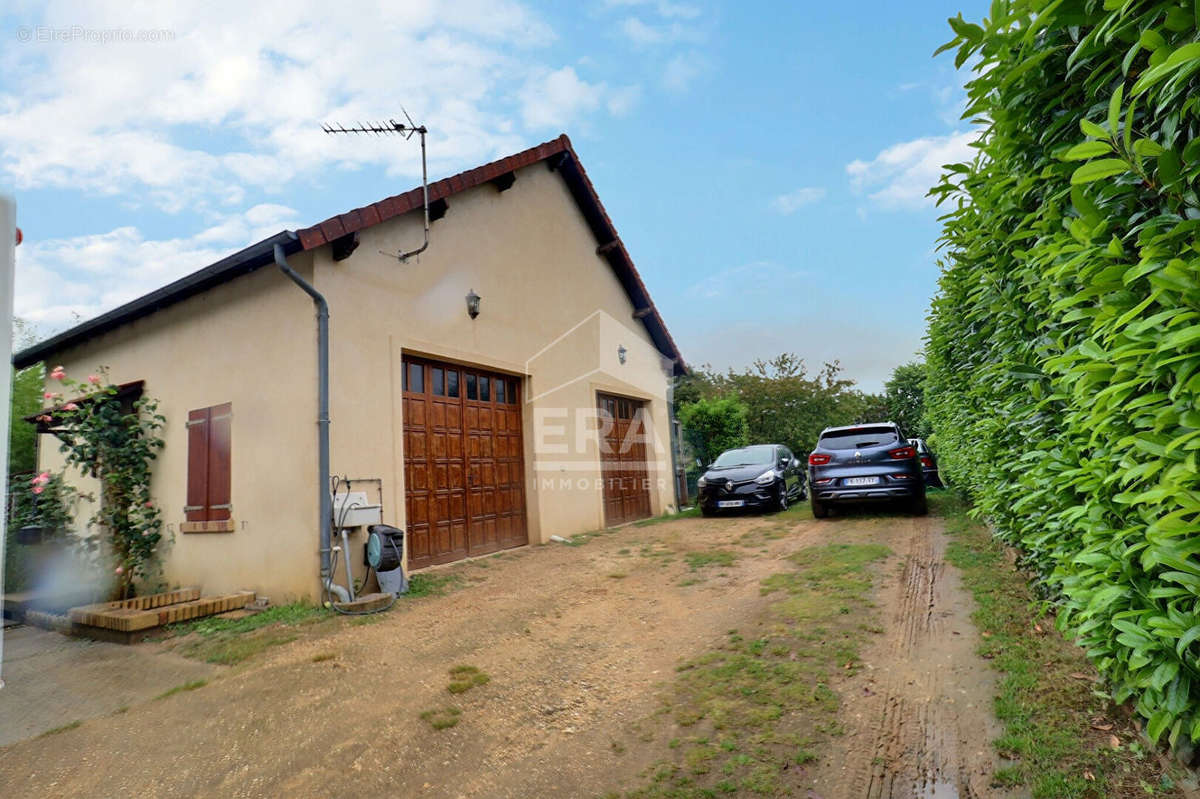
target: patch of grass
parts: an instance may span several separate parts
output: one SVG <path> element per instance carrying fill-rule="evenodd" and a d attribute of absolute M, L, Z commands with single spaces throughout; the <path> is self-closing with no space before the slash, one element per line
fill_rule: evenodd
<path fill-rule="evenodd" d="M 314 623 L 330 617 L 329 613 L 321 607 L 305 603 L 295 603 L 272 607 L 260 612 L 240 618 L 225 618 L 214 616 L 172 625 L 167 628 L 174 634 L 183 635 L 194 632 L 207 637 L 223 634 L 243 634 L 276 624 L 299 625 Z"/>
<path fill-rule="evenodd" d="M 247 660 L 266 649 L 296 640 L 302 629 L 325 623 L 337 624 L 332 614 L 321 607 L 303 603 L 275 606 L 258 613 L 239 618 L 224 618 L 215 616 L 169 626 L 169 632 L 176 637 L 195 634 L 196 638 L 187 640 L 179 648 L 179 652 L 185 656 L 216 664 L 231 665 Z"/>
<path fill-rule="evenodd" d="M 1097 676 L 1082 650 L 1060 637 L 1051 618 L 1039 618 L 1037 597 L 1027 579 L 1014 568 L 1002 543 L 967 515 L 968 504 L 950 491 L 929 492 L 930 509 L 944 518 L 950 539 L 946 559 L 962 571 L 964 585 L 972 592 L 978 608 L 972 616 L 983 638 L 978 650 L 1001 675 L 993 707 L 1005 730 L 994 746 L 1010 763 L 994 774 L 996 784 L 1028 787 L 1034 799 L 1145 796 L 1144 785 L 1158 785 L 1152 795 L 1177 795 L 1150 758 L 1145 757 L 1129 724 L 1118 720 L 1122 715 L 1090 679 L 1080 679 L 1078 675 Z M 1112 733 L 1122 744 L 1118 750 L 1109 745 Z"/>
<path fill-rule="evenodd" d="M 82 720 L 76 720 L 69 723 L 46 731 L 37 736 L 37 738 L 43 738 L 78 728 L 83 724 Z"/>
<path fill-rule="evenodd" d="M 461 665 L 448 670 L 452 680 L 446 689 L 453 694 L 461 694 L 475 687 L 487 684 L 490 680 L 490 676 L 476 667 L 469 665 Z"/>
<path fill-rule="evenodd" d="M 632 524 L 636 527 L 643 527 L 657 525 L 666 522 L 679 521 L 677 520 L 699 517 L 701 514 L 699 507 L 695 507 L 675 513 L 670 513 L 637 521 Z"/>
<path fill-rule="evenodd" d="M 450 573 L 422 573 L 411 575 L 409 583 L 409 592 L 400 597 L 413 599 L 434 596 L 443 596 L 462 587 L 465 581 L 462 575 L 450 571 Z"/>
<path fill-rule="evenodd" d="M 201 679 L 188 682 L 178 685 L 155 697 L 157 699 L 164 699 L 179 693 L 195 690 L 208 684 L 207 679 Z"/>
<path fill-rule="evenodd" d="M 737 559 L 737 554 L 726 550 L 707 550 L 687 553 L 684 558 L 688 566 L 693 571 L 708 567 L 731 567 Z"/>
<path fill-rule="evenodd" d="M 182 654 L 211 663 L 223 665 L 235 665 L 251 658 L 267 649 L 294 641 L 300 638 L 299 634 L 286 628 L 264 630 L 243 635 L 223 635 L 190 643 L 181 649 Z"/>
<path fill-rule="evenodd" d="M 323 652 L 315 655 L 311 658 L 311 662 L 315 663 L 319 663 L 335 659 L 338 655 L 334 652 Z"/>
<path fill-rule="evenodd" d="M 612 572 L 606 576 L 612 579 L 625 579 L 628 575 L 623 572 Z"/>
<path fill-rule="evenodd" d="M 745 635 L 729 629 L 722 645 L 680 664 L 662 707 L 659 723 L 685 728 L 690 735 L 669 742 L 670 760 L 656 763 L 644 773 L 644 785 L 621 795 L 628 799 L 699 799 L 727 794 L 777 796 L 802 794 L 812 781 L 805 767 L 816 759 L 819 747 L 843 732 L 837 722 L 841 699 L 828 685 L 846 672 L 846 663 L 857 664 L 864 617 L 871 617 L 872 565 L 890 554 L 886 547 L 835 545 L 801 550 L 791 561 L 795 569 L 762 581 L 764 595 L 775 594 L 760 625 Z M 693 553 L 697 565 L 731 565 L 711 553 Z"/>
<path fill-rule="evenodd" d="M 459 723 L 461 716 L 461 709 L 454 707 L 444 707 L 424 711 L 419 714 L 420 719 L 427 722 L 434 730 L 441 730 L 451 728 L 455 726 Z"/>

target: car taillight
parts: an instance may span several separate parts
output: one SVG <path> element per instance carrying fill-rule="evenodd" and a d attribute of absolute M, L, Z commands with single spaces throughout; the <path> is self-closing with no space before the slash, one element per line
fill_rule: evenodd
<path fill-rule="evenodd" d="M 827 465 L 831 460 L 831 456 L 827 454 L 822 454 L 814 453 L 809 456 L 808 461 L 809 465 Z"/>
<path fill-rule="evenodd" d="M 934 464 L 931 458 L 927 456 L 922 456 L 921 461 L 922 465 L 927 468 L 933 468 Z"/>
<path fill-rule="evenodd" d="M 901 460 L 912 458 L 916 455 L 916 451 L 914 447 L 910 446 L 905 446 L 889 451 L 888 454 L 892 459 Z"/>
<path fill-rule="evenodd" d="M 814 481 L 816 485 L 827 485 L 833 482 L 835 478 L 821 478 L 823 479 L 818 479 Z"/>
<path fill-rule="evenodd" d="M 890 476 L 895 479 L 900 479 L 904 480 L 911 479 L 913 475 L 905 474 L 894 474 Z"/>

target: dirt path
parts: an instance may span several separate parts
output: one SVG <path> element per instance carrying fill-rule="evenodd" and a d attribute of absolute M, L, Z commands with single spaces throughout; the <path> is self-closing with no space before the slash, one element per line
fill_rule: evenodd
<path fill-rule="evenodd" d="M 886 621 L 884 633 L 862 655 L 867 667 L 843 688 L 842 720 L 848 731 L 845 751 L 835 760 L 829 759 L 815 780 L 827 798 L 896 799 L 918 797 L 933 799 L 1004 797 L 1020 795 L 991 787 L 991 777 L 1000 764 L 990 743 L 1001 732 L 992 712 L 996 675 L 975 652 L 979 635 L 969 619 L 974 604 L 960 584 L 958 572 L 943 560 L 946 542 L 940 519 L 888 520 L 890 545 L 900 560 L 897 575 L 882 585 L 877 595 Z"/>
<path fill-rule="evenodd" d="M 813 797 L 989 796 L 991 674 L 976 656 L 963 593 L 940 559 L 941 530 L 934 520 L 848 518 L 817 524 L 799 509 L 783 516 L 679 521 L 605 534 L 577 547 L 542 546 L 455 568 L 471 585 L 444 597 L 408 601 L 375 624 L 343 626 L 339 631 L 281 646 L 238 668 L 222 668 L 206 686 L 86 721 L 73 730 L 0 748 L 0 796 L 259 796 L 590 797 L 639 785 L 646 767 L 670 753 L 665 738 L 647 736 L 641 723 L 654 715 L 680 661 L 716 647 L 728 630 L 761 624 L 768 599 L 760 591 L 760 580 L 787 569 L 786 556 L 808 545 L 847 540 L 878 541 L 898 553 L 881 571 L 877 599 L 884 633 L 871 637 L 863 658 L 871 667 L 835 687 L 843 697 L 844 751 L 823 752 L 813 774 Z M 446 692 L 450 667 L 474 665 L 492 677 L 488 684 L 456 696 Z M 457 726 L 435 732 L 418 714 L 450 705 L 462 710 Z M 717 549 L 737 553 L 733 565 L 690 568 L 685 556 Z"/>

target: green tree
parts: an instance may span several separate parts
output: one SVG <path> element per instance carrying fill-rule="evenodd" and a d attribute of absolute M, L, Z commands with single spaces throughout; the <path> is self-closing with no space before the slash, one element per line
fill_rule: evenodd
<path fill-rule="evenodd" d="M 821 430 L 827 427 L 874 419 L 881 413 L 882 403 L 856 390 L 853 381 L 841 376 L 841 366 L 837 363 L 825 363 L 815 375 L 810 375 L 804 361 L 792 353 L 785 353 L 770 359 L 759 359 L 742 371 L 717 372 L 706 366 L 694 371 L 687 379 L 688 396 L 716 397 L 735 396 L 747 407 L 748 442 L 783 444 L 799 455 L 811 451 Z"/>
<path fill-rule="evenodd" d="M 12 392 L 10 401 L 9 460 L 9 475 L 25 475 L 37 470 L 37 434 L 35 425 L 25 421 L 25 417 L 35 414 L 42 406 L 44 369 L 39 364 L 20 370 L 12 369 Z M 21 319 L 13 319 L 13 340 L 15 349 L 20 349 L 33 343 L 35 337 L 31 327 Z"/>
<path fill-rule="evenodd" d="M 885 386 L 884 400 L 888 417 L 900 425 L 906 435 L 921 438 L 928 438 L 930 430 L 925 417 L 925 399 L 926 367 L 925 363 L 915 362 L 896 367 Z"/>
<path fill-rule="evenodd" d="M 686 440 L 705 464 L 711 463 L 724 450 L 745 446 L 748 442 L 747 407 L 733 396 L 710 399 L 701 399 L 680 408 L 679 417 Z"/>

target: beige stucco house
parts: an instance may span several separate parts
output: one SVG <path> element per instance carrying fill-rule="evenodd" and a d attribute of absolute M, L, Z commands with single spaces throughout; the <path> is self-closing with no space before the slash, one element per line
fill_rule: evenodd
<path fill-rule="evenodd" d="M 276 600 L 319 597 L 321 495 L 318 456 L 318 344 L 314 301 L 277 266 L 277 254 L 329 305 L 329 470 L 365 494 L 382 522 L 407 530 L 407 565 L 416 569 L 675 510 L 677 502 L 670 397 L 672 378 L 686 370 L 683 360 L 565 134 L 554 141 L 429 185 L 431 231 L 427 250 L 402 262 L 396 256 L 423 241 L 422 190 L 403 193 L 299 231 L 285 231 L 16 355 L 14 363 L 60 365 L 76 377 L 106 367 L 112 380 L 155 397 L 168 424 L 152 484 L 171 540 L 160 554 L 167 583 L 202 586 L 207 593 L 251 588 Z M 363 572 L 364 525 L 352 530 L 350 558 L 356 577 Z M 56 441 L 42 435 L 41 468 L 62 468 Z"/>

